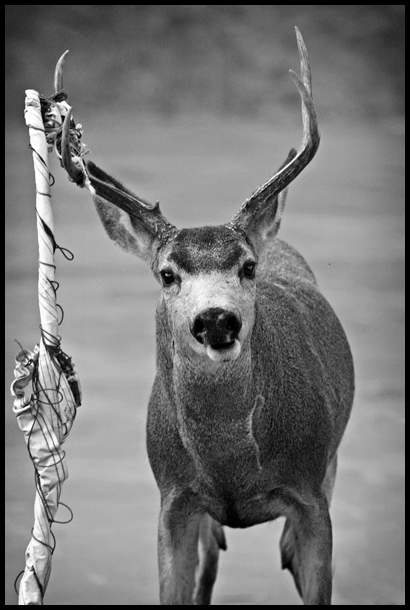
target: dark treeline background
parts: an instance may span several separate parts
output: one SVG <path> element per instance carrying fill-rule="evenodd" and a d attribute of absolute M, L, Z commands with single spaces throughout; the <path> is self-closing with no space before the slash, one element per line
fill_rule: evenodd
<path fill-rule="evenodd" d="M 168 114 L 195 110 L 252 116 L 270 116 L 272 112 L 272 88 L 275 88 L 275 114 L 280 106 L 285 110 L 298 102 L 292 89 L 280 86 L 294 57 L 295 41 L 291 33 L 295 24 L 308 38 L 308 48 L 315 51 L 314 82 L 322 118 L 336 113 L 350 120 L 377 120 L 404 115 L 404 5 L 97 5 L 6 5 L 6 102 L 8 111 L 17 112 L 16 101 L 21 94 L 22 83 L 41 83 L 46 94 L 50 89 L 50 76 L 56 61 L 56 53 L 64 52 L 63 41 L 69 38 L 71 47 L 67 65 L 71 90 L 76 92 L 77 103 L 87 100 L 97 107 L 107 105 L 119 110 L 128 107 Z"/>

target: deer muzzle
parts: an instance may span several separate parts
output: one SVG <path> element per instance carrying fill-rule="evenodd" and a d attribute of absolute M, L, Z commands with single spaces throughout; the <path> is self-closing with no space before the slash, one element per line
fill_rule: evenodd
<path fill-rule="evenodd" d="M 242 323 L 238 315 L 230 311 L 220 308 L 210 308 L 197 315 L 191 327 L 191 333 L 198 342 L 215 350 L 221 350 L 228 349 L 234 345 L 242 326 Z"/>

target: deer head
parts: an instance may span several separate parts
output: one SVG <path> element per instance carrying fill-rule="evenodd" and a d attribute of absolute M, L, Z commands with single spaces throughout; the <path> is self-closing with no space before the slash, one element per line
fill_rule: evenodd
<path fill-rule="evenodd" d="M 318 148 L 320 138 L 312 95 L 311 75 L 307 52 L 300 32 L 296 29 L 301 66 L 301 78 L 290 70 L 302 99 L 303 139 L 299 153 L 292 149 L 279 171 L 248 198 L 234 217 L 226 224 L 221 226 L 179 230 L 164 218 L 158 204 L 152 205 L 133 194 L 91 162 L 87 164 L 85 171 L 72 160 L 69 137 L 71 114 L 66 115 L 62 139 L 62 163 L 72 180 L 78 183 L 83 181 L 92 193 L 98 212 L 108 234 L 117 244 L 147 261 L 163 290 L 163 312 L 167 317 L 176 350 L 201 358 L 205 357 L 216 363 L 235 360 L 249 341 L 255 317 L 255 299 L 258 261 L 263 252 L 264 244 L 275 236 L 279 227 L 284 208 L 288 186 L 313 158 Z M 61 76 L 55 76 L 56 87 L 62 87 Z"/>

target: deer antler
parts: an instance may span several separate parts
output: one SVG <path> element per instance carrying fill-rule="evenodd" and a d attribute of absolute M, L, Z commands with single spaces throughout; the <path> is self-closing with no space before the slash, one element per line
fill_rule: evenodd
<path fill-rule="evenodd" d="M 239 229 L 245 229 L 252 217 L 276 199 L 277 195 L 282 191 L 297 177 L 313 158 L 319 146 L 320 138 L 316 113 L 312 97 L 311 72 L 307 50 L 299 30 L 295 27 L 300 58 L 301 70 L 301 78 L 291 69 L 290 73 L 300 93 L 302 102 L 303 136 L 301 150 L 295 155 L 294 149 L 290 154 L 286 164 L 271 178 L 256 190 L 252 194 L 245 202 L 229 224 Z"/>
<path fill-rule="evenodd" d="M 63 89 L 63 67 L 68 50 L 62 54 L 57 63 L 54 74 L 54 95 L 51 97 L 58 99 L 62 96 L 62 105 L 66 110 L 61 135 L 61 141 L 59 137 L 57 141 L 60 146 L 60 158 L 62 166 L 67 172 L 70 179 L 78 185 L 82 187 L 85 185 L 86 177 L 85 165 L 81 162 L 77 163 L 73 160 L 73 156 L 77 158 L 84 154 L 85 146 L 81 142 L 81 137 L 82 133 L 80 127 L 77 128 L 72 117 L 72 109 L 66 102 L 66 95 Z"/>
<path fill-rule="evenodd" d="M 157 201 L 154 206 L 140 197 L 135 195 L 115 179 L 107 174 L 90 161 L 87 164 L 88 178 L 92 188 L 94 189 L 94 195 L 101 201 L 109 202 L 111 204 L 127 213 L 131 219 L 131 224 L 135 221 L 137 226 L 139 225 L 152 235 L 155 235 L 164 241 L 166 241 L 177 232 L 176 227 L 167 220 L 163 215 Z"/>
<path fill-rule="evenodd" d="M 123 187 L 120 183 L 97 167 L 94 163 L 89 162 L 86 167 L 81 158 L 85 146 L 81 142 L 81 126 L 76 126 L 72 116 L 72 108 L 64 102 L 67 109 L 64 120 L 61 135 L 61 149 L 60 156 L 62 165 L 71 180 L 81 187 L 86 186 L 93 189 L 93 194 L 102 200 L 108 201 L 128 214 L 132 219 L 141 224 L 151 233 L 166 239 L 175 233 L 176 228 L 166 220 L 159 208 L 159 203 L 152 205 Z M 54 96 L 63 90 L 63 66 L 67 50 L 57 62 L 54 77 Z"/>

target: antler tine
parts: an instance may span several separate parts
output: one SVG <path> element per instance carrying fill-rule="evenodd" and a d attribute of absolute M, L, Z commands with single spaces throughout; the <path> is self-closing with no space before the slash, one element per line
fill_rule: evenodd
<path fill-rule="evenodd" d="M 70 178 L 77 184 L 81 184 L 83 181 L 83 173 L 73 161 L 71 154 L 70 143 L 70 127 L 72 108 L 70 107 L 65 117 L 63 124 L 61 146 L 61 161 L 64 168 L 67 172 Z"/>
<path fill-rule="evenodd" d="M 311 97 L 312 97 L 312 84 L 310 64 L 308 54 L 303 38 L 299 29 L 296 26 L 295 28 L 300 58 L 300 64 L 302 80 Z"/>
<path fill-rule="evenodd" d="M 65 58 L 69 51 L 67 49 L 62 55 L 58 61 L 56 65 L 54 76 L 54 95 L 63 89 L 63 66 L 65 59 Z"/>
<path fill-rule="evenodd" d="M 301 80 L 298 76 L 292 69 L 290 73 L 301 95 L 302 103 L 303 136 L 302 147 L 308 143 L 311 133 L 318 132 L 316 111 L 313 103 L 311 74 L 309 58 L 303 38 L 298 28 L 295 27 L 300 58 L 301 72 Z"/>
<path fill-rule="evenodd" d="M 308 55 L 302 36 L 299 30 L 295 27 L 301 66 L 301 78 L 291 69 L 290 73 L 300 93 L 302 104 L 303 135 L 301 148 L 297 154 L 271 178 L 254 192 L 245 202 L 239 211 L 229 224 L 241 228 L 245 228 L 253 214 L 270 203 L 295 179 L 314 157 L 319 146 L 320 138 L 316 112 L 312 97 L 311 73 Z"/>

